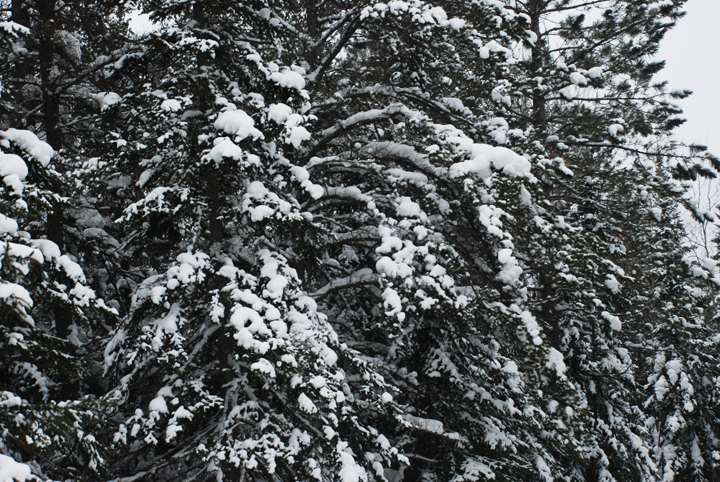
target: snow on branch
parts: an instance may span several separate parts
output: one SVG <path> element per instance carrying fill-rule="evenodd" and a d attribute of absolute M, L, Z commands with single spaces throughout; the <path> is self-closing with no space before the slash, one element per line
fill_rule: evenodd
<path fill-rule="evenodd" d="M 378 280 L 380 279 L 380 275 L 373 272 L 369 267 L 358 271 L 349 276 L 334 280 L 324 286 L 310 295 L 315 299 L 322 299 L 332 292 L 357 286 L 377 284 Z"/>
<path fill-rule="evenodd" d="M 318 133 L 318 137 L 321 139 L 312 149 L 305 159 L 309 160 L 313 157 L 333 140 L 343 133 L 355 127 L 377 122 L 398 115 L 412 116 L 415 112 L 409 109 L 405 105 L 398 103 L 394 103 L 382 109 L 373 109 L 366 111 L 357 113 L 340 122 L 333 127 L 324 130 Z"/>

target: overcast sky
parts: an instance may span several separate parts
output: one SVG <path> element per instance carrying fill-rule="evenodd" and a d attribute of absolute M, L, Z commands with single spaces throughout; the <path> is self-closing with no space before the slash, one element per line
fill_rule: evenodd
<path fill-rule="evenodd" d="M 707 145 L 716 156 L 720 156 L 720 27 L 720 0 L 689 0 L 686 6 L 687 15 L 679 21 L 662 42 L 658 57 L 667 61 L 665 69 L 657 75 L 659 79 L 668 80 L 672 89 L 689 89 L 695 93 L 689 98 L 678 102 L 684 110 L 684 117 L 689 121 L 676 130 L 676 137 L 688 143 L 698 143 Z"/>

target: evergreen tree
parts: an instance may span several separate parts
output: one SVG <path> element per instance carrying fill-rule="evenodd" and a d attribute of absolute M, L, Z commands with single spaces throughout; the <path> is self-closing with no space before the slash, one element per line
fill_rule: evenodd
<path fill-rule="evenodd" d="M 12 19 L 29 27 L 30 37 L 16 37 L 17 24 L 3 23 L 2 74 L 13 88 L 1 96 L 6 233 L 2 267 L 7 347 L 0 366 L 11 378 L 5 396 L 3 452 L 34 463 L 34 472 L 65 478 L 197 479 L 390 481 L 409 480 L 716 480 L 718 476 L 718 329 L 712 300 L 715 262 L 687 255 L 678 213 L 683 206 L 706 218 L 684 198 L 686 182 L 720 167 L 701 145 L 685 150 L 670 137 L 682 111 L 673 102 L 688 95 L 652 81 L 664 64 L 651 59 L 664 35 L 681 16 L 685 0 L 480 0 L 476 2 L 325 2 L 140 1 L 158 28 L 141 39 L 125 38 L 124 7 L 116 2 L 95 2 L 84 19 L 75 3 L 11 2 Z M 85 286 L 77 264 L 60 254 L 64 244 L 90 276 L 90 283 L 121 316 L 120 323 L 101 326 L 106 309 Z M 58 450 L 40 432 L 79 441 Z M 95 417 L 106 421 L 91 437 L 83 425 Z M 27 122 L 49 145 L 10 124 Z M 30 362 L 42 378 L 21 378 Z M 38 423 L 18 425 L 15 410 Z M 20 444 L 29 426 L 37 442 Z M 91 16 L 104 15 L 96 30 Z M 78 363 L 57 364 L 61 355 Z M 104 357 L 103 374 L 94 366 Z"/>
<path fill-rule="evenodd" d="M 87 349 L 93 341 L 96 347 L 103 343 L 94 339 L 96 326 L 93 321 L 113 314 L 88 286 L 82 268 L 71 255 L 64 254 L 57 244 L 43 236 L 47 217 L 54 207 L 68 202 L 60 193 L 67 187 L 63 177 L 56 171 L 55 150 L 32 132 L 10 128 L 0 131 L 0 172 L 4 184 L 0 187 L 1 253 L 0 284 L 3 302 L 0 328 L 2 397 L 0 451 L 32 464 L 33 472 L 41 476 L 79 479 L 97 477 L 104 472 L 104 451 L 98 429 L 105 412 L 95 398 L 103 393 L 95 376 L 96 369 Z M 4 53 L 16 51 L 29 33 L 28 29 L 14 22 L 1 22 L 0 50 Z M 20 110 L 13 82 L 0 84 L 0 114 L 3 119 L 13 118 Z"/>
<path fill-rule="evenodd" d="M 121 101 L 105 112 L 116 121 L 117 136 L 108 138 L 109 152 L 85 170 L 98 178 L 98 202 L 117 207 L 118 222 L 123 226 L 122 247 L 131 257 L 136 278 L 128 313 L 107 348 L 106 368 L 116 387 L 109 395 L 118 407 L 115 417 L 119 422 L 114 436 L 115 470 L 121 475 L 150 477 L 154 480 L 209 478 L 365 480 L 402 457 L 383 434 L 386 425 L 393 425 L 396 408 L 381 376 L 354 351 L 341 343 L 312 298 L 303 291 L 293 253 L 293 235 L 325 235 L 323 228 L 296 198 L 323 189 L 308 182 L 306 169 L 292 165 L 282 152 L 285 145 L 297 147 L 309 137 L 301 111 L 307 103 L 304 78 L 298 70 L 269 61 L 248 40 L 254 32 L 243 7 L 228 3 L 165 4 L 153 11 L 156 19 L 172 19 L 173 26 L 146 37 L 141 55 L 127 61 L 115 80 L 125 87 Z"/>
<path fill-rule="evenodd" d="M 699 481 L 708 476 L 709 465 L 696 462 L 699 451 L 709 455 L 712 436 L 692 452 L 690 442 L 671 443 L 667 440 L 693 440 L 695 431 L 674 421 L 679 412 L 659 410 L 636 387 L 647 379 L 651 386 L 668 366 L 647 359 L 664 350 L 661 333 L 672 333 L 673 342 L 693 347 L 706 337 L 702 293 L 693 277 L 703 269 L 681 262 L 683 251 L 677 208 L 686 203 L 683 194 L 686 188 L 671 179 L 693 179 L 698 175 L 715 177 L 708 167 L 717 168 L 717 159 L 693 145 L 687 157 L 668 136 L 672 129 L 683 122 L 672 100 L 688 96 L 688 92 L 667 92 L 666 85 L 653 83 L 652 77 L 664 64 L 651 59 L 665 33 L 681 15 L 684 2 L 598 2 L 601 12 L 595 12 L 583 2 L 534 1 L 514 7 L 529 16 L 533 32 L 529 63 L 521 64 L 512 89 L 506 89 L 505 115 L 521 125 L 532 125 L 538 141 L 544 144 L 546 172 L 542 179 L 552 194 L 551 210 L 572 230 L 587 232 L 589 236 L 573 236 L 573 242 L 550 249 L 537 279 L 540 289 L 537 301 L 559 347 L 577 371 L 573 373 L 588 401 L 587 425 L 600 428 L 579 435 L 588 456 L 583 471 L 586 477 L 653 478 L 657 470 L 668 478 L 695 460 Z M 691 362 L 675 360 L 672 365 L 688 379 L 679 397 L 687 399 L 703 378 L 690 375 Z M 706 351 L 707 370 L 714 370 L 714 356 Z M 558 25 L 544 26 L 542 18 L 556 17 Z M 642 435 L 648 430 L 656 432 L 654 441 Z M 712 395 L 698 393 L 699 400 Z M 681 427 L 689 432 L 675 434 Z"/>
<path fill-rule="evenodd" d="M 81 479 L 87 476 L 96 477 L 104 468 L 104 450 L 95 434 L 104 414 L 93 396 L 92 365 L 83 346 L 89 332 L 86 313 L 92 308 L 109 311 L 86 284 L 81 267 L 49 240 L 32 237 L 33 224 L 58 196 L 47 188 L 48 178 L 58 179 L 56 173 L 46 168 L 54 150 L 29 131 L 9 129 L 0 133 L 0 167 L 4 185 L 0 190 L 0 232 L 1 240 L 0 297 L 2 301 L 0 323 L 1 424 L 0 450 L 27 462 L 32 462 L 39 474 L 55 477 Z M 73 323 L 67 340 L 59 337 L 56 314 L 61 309 Z"/>

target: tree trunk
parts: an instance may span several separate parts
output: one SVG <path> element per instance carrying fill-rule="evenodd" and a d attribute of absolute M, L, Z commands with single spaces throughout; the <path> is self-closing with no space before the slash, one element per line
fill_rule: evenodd
<path fill-rule="evenodd" d="M 55 80 L 54 76 L 55 64 L 55 34 L 57 29 L 56 20 L 56 0 L 37 0 L 35 6 L 39 15 L 37 38 L 39 42 L 38 49 L 38 57 L 40 64 L 42 99 L 42 120 L 47 142 L 56 152 L 62 148 L 62 136 L 59 128 L 60 120 L 60 103 L 55 91 Z M 48 213 L 46 230 L 47 238 L 58 245 L 61 250 L 65 250 L 64 239 L 64 216 L 63 209 L 60 203 L 55 203 L 52 212 Z M 72 314 L 65 308 L 58 306 L 54 309 L 56 335 L 60 338 L 66 339 L 69 335 L 72 322 Z"/>
<path fill-rule="evenodd" d="M 43 97 L 43 124 L 46 136 L 46 140 L 56 151 L 62 147 L 62 137 L 59 129 L 60 115 L 60 106 L 59 100 L 55 93 L 55 81 L 53 77 L 54 68 L 56 21 L 55 14 L 56 0 L 38 0 L 36 4 L 39 15 L 39 29 L 37 37 L 39 41 L 39 54 L 42 93 Z"/>
<path fill-rule="evenodd" d="M 545 39 L 541 31 L 540 20 L 545 8 L 545 0 L 530 0 L 527 5 L 527 10 L 531 20 L 531 30 L 536 36 L 536 42 L 532 49 L 530 67 L 531 73 L 535 76 L 542 72 L 543 66 L 543 54 Z M 547 127 L 546 108 L 546 101 L 544 92 L 535 86 L 533 93 L 533 106 L 532 111 L 533 125 L 540 133 L 544 133 Z"/>

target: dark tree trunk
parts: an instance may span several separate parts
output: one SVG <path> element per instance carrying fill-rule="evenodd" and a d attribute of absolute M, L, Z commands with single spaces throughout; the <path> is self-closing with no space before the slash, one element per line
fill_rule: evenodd
<path fill-rule="evenodd" d="M 527 11 L 531 21 L 531 31 L 535 33 L 537 39 L 532 49 L 531 54 L 530 70 L 534 77 L 543 70 L 543 54 L 545 39 L 541 31 L 540 20 L 546 6 L 544 0 L 530 0 L 527 5 Z M 547 127 L 546 108 L 546 102 L 545 95 L 540 89 L 536 87 L 533 92 L 533 110 L 532 115 L 534 127 L 541 133 L 545 132 Z"/>

